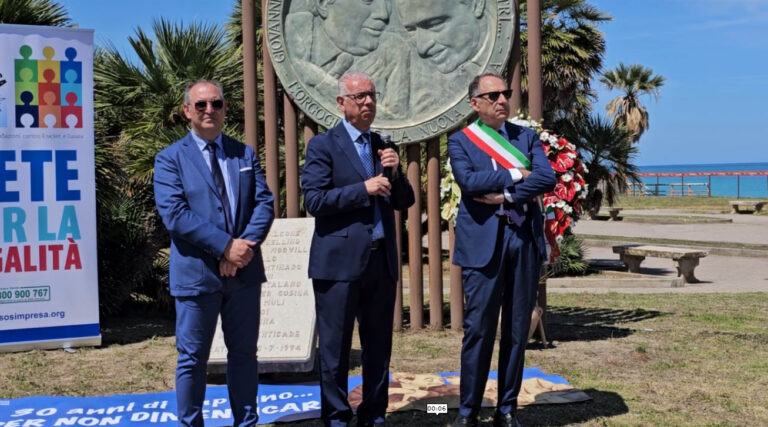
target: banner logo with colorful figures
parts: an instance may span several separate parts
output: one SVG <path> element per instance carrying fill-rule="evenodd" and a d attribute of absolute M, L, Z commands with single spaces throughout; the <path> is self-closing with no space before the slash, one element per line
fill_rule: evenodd
<path fill-rule="evenodd" d="M 15 119 L 17 128 L 83 128 L 82 105 L 82 62 L 76 61 L 77 49 L 70 47 L 65 50 L 66 61 L 52 60 L 57 52 L 50 45 L 43 48 L 42 55 L 45 59 L 31 59 L 37 56 L 30 45 L 22 45 L 19 51 L 21 59 L 14 59 L 15 81 Z"/>

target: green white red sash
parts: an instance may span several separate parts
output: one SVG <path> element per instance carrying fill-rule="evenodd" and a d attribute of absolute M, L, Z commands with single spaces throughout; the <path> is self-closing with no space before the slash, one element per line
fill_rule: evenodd
<path fill-rule="evenodd" d="M 507 169 L 518 168 L 530 169 L 531 164 L 527 157 L 519 150 L 502 136 L 499 132 L 480 121 L 481 120 L 477 120 L 463 130 L 464 134 L 477 146 L 483 151 L 494 159 L 498 164 Z"/>
<path fill-rule="evenodd" d="M 463 130 L 464 134 L 477 146 L 484 152 L 494 159 L 497 163 L 506 169 L 519 168 L 531 169 L 531 164 L 527 157 L 494 129 L 488 126 L 479 120 L 477 120 Z M 557 240 L 551 225 L 551 221 L 544 207 L 543 198 L 539 196 L 534 199 L 539 203 L 540 210 L 545 217 L 544 226 L 545 241 L 547 256 L 549 263 L 553 263 L 560 253 Z"/>

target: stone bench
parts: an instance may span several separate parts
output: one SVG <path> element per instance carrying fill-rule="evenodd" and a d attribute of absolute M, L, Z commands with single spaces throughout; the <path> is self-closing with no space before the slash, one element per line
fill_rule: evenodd
<path fill-rule="evenodd" d="M 732 209 L 731 213 L 735 214 L 745 212 L 759 213 L 766 201 L 761 201 L 733 200 L 729 202 Z"/>
<path fill-rule="evenodd" d="M 619 216 L 619 214 L 623 208 L 613 207 L 609 207 L 611 208 L 605 208 L 610 216 L 609 220 L 615 221 L 619 219 L 618 214 Z M 595 220 L 599 218 L 599 212 L 595 211 L 590 211 L 589 214 L 589 218 Z"/>
<path fill-rule="evenodd" d="M 607 209 L 610 216 L 609 220 L 614 221 L 618 220 L 618 216 L 622 209 L 623 208 L 614 207 L 612 207 Z"/>
<path fill-rule="evenodd" d="M 674 261 L 678 272 L 678 276 L 683 276 L 685 283 L 695 283 L 700 281 L 694 275 L 694 268 L 699 265 L 699 259 L 708 255 L 707 251 L 684 248 L 659 246 L 645 245 L 619 245 L 613 247 L 613 252 L 619 254 L 621 260 L 627 267 L 629 272 L 638 273 L 640 270 L 640 265 L 646 257 L 670 258 Z"/>

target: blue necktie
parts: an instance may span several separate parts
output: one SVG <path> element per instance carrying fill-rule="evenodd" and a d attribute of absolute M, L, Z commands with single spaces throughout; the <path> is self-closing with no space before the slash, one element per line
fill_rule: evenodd
<path fill-rule="evenodd" d="M 374 169 L 373 158 L 371 152 L 370 144 L 368 138 L 367 134 L 361 134 L 358 140 L 361 147 L 360 154 L 361 152 L 360 158 L 364 168 L 367 174 L 367 178 L 373 177 L 374 173 Z"/>
<path fill-rule="evenodd" d="M 359 156 L 368 178 L 374 177 L 374 168 L 373 157 L 371 151 L 371 145 L 367 134 L 362 133 L 356 142 L 360 145 Z M 384 239 L 384 232 L 379 207 L 378 198 L 374 196 L 374 226 L 372 232 L 372 240 Z"/>
<path fill-rule="evenodd" d="M 205 148 L 209 152 L 211 173 L 218 193 L 219 198 L 222 204 L 225 220 L 226 231 L 232 233 L 232 224 L 231 209 L 223 175 L 216 154 L 217 144 L 214 142 L 209 142 Z"/>

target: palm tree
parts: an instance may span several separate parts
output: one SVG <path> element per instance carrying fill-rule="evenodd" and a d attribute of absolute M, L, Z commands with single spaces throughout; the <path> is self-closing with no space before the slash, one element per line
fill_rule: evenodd
<path fill-rule="evenodd" d="M 216 80 L 222 83 L 228 103 L 228 134 L 238 137 L 242 134 L 242 62 L 238 49 L 229 42 L 225 31 L 218 27 L 194 23 L 186 26 L 159 19 L 153 23 L 151 36 L 138 27 L 129 41 L 138 59 L 138 64 L 120 54 L 114 46 L 99 48 L 94 55 L 94 101 L 96 114 L 97 216 L 99 235 L 100 306 L 103 314 L 117 313 L 132 293 L 141 293 L 153 299 L 159 308 L 168 307 L 167 280 L 161 279 L 167 272 L 168 238 L 155 211 L 151 184 L 155 154 L 188 132 L 187 122 L 181 109 L 186 83 L 202 78 Z"/>
<path fill-rule="evenodd" d="M 588 171 L 585 178 L 589 191 L 585 205 L 585 210 L 594 214 L 598 212 L 604 196 L 609 206 L 613 206 L 618 194 L 626 191 L 629 182 L 639 182 L 634 164 L 634 159 L 638 152 L 637 146 L 632 143 L 632 133 L 621 124 L 613 124 L 601 116 L 591 116 L 579 123 L 574 132 L 566 137 L 578 147 Z"/>
<path fill-rule="evenodd" d="M 649 127 L 648 112 L 640 101 L 640 96 L 649 94 L 658 99 L 660 88 L 664 84 L 665 78 L 660 75 L 653 75 L 653 70 L 638 64 L 633 64 L 627 67 L 621 62 L 617 68 L 604 72 L 600 80 L 609 90 L 618 89 L 624 93 L 620 96 L 614 99 L 606 105 L 607 114 L 612 119 L 614 124 L 622 124 L 632 132 L 632 141 L 637 142 L 641 136 Z"/>
<path fill-rule="evenodd" d="M 71 24 L 71 20 L 65 7 L 57 2 L 49 0 L 0 0 L 0 23 L 51 26 L 67 26 Z"/>
<path fill-rule="evenodd" d="M 593 76 L 601 70 L 605 46 L 604 36 L 596 26 L 600 23 L 611 20 L 610 16 L 591 5 L 585 0 L 542 0 L 542 61 L 543 83 L 543 119 L 547 127 L 563 135 L 574 123 L 589 116 L 596 94 L 591 85 Z M 523 29 L 521 33 L 521 62 L 523 97 L 523 105 L 527 105 L 527 30 Z M 522 0 L 520 8 L 523 28 L 527 28 L 526 2 Z"/>
<path fill-rule="evenodd" d="M 242 71 L 241 56 L 234 52 L 235 48 L 226 42 L 226 32 L 221 28 L 194 23 L 188 26 L 172 23 L 162 18 L 153 22 L 153 38 L 138 27 L 134 37 L 130 37 L 129 41 L 139 59 L 139 64 L 132 63 L 111 45 L 97 51 L 95 58 L 95 106 L 97 114 L 105 121 L 104 125 L 113 136 L 119 136 L 130 158 L 129 173 L 145 182 L 151 181 L 153 160 L 156 153 L 187 132 L 186 120 L 181 109 L 184 89 L 187 83 L 202 78 L 217 80 L 222 84 L 228 103 L 229 132 L 237 136 L 242 133 Z"/>
<path fill-rule="evenodd" d="M 225 26 L 227 33 L 228 41 L 236 46 L 242 46 L 242 2 L 239 0 L 235 0 L 233 10 Z M 256 26 L 255 33 L 257 45 L 260 46 L 261 44 L 262 29 L 261 25 L 262 19 L 262 9 L 261 1 L 255 1 L 253 5 L 255 22 Z M 261 49 L 258 52 L 258 57 L 261 58 Z"/>

